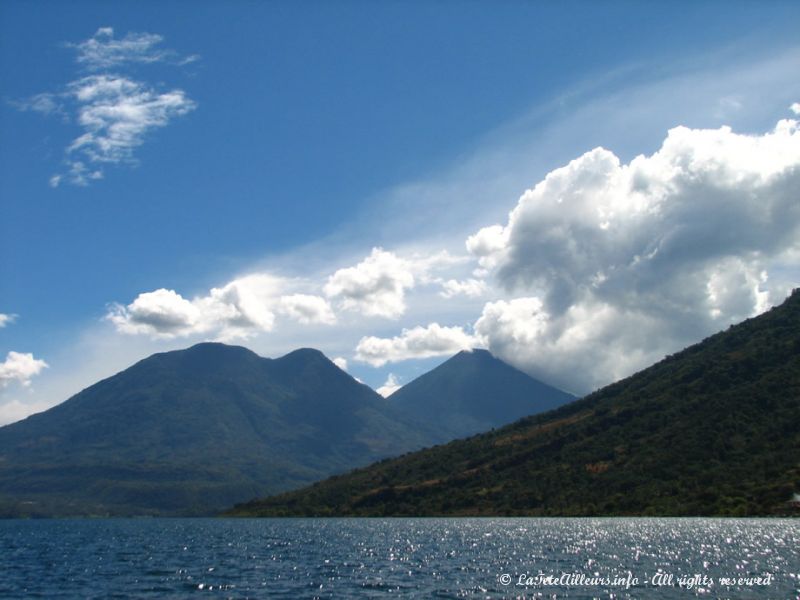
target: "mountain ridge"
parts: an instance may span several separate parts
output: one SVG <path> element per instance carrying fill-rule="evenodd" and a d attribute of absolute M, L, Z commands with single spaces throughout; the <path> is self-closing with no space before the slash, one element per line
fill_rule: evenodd
<path fill-rule="evenodd" d="M 204 342 L 186 349 L 152 355 L 113 376 L 97 382 L 56 407 L 0 429 L 0 514 L 22 509 L 18 500 L 43 504 L 42 514 L 207 514 L 225 506 L 234 495 L 246 500 L 270 489 L 288 489 L 378 457 L 384 457 L 425 446 L 428 440 L 383 398 L 334 365 L 318 351 L 299 351 L 277 359 L 265 359 L 242 347 Z"/>
<path fill-rule="evenodd" d="M 388 460 L 319 482 L 307 488 L 237 506 L 226 514 L 237 516 L 483 516 L 502 515 L 555 516 L 625 515 L 691 516 L 695 515 L 744 516 L 798 513 L 797 503 L 790 502 L 800 488 L 800 293 L 797 289 L 781 306 L 717 333 L 633 375 L 571 403 L 487 433 Z"/>
<path fill-rule="evenodd" d="M 301 486 L 339 472 L 455 438 L 472 431 L 445 428 L 410 412 L 351 377 L 315 348 L 299 348 L 279 358 L 264 358 L 243 347 L 206 341 L 181 350 L 152 354 L 119 373 L 95 383 L 54 408 L 0 428 L 0 516 L 107 515 L 192 515 L 213 513 L 237 502 Z M 427 403 L 453 404 L 446 398 L 426 398 Z M 480 368 L 464 377 L 481 378 Z M 540 385 L 529 378 L 528 387 Z"/>

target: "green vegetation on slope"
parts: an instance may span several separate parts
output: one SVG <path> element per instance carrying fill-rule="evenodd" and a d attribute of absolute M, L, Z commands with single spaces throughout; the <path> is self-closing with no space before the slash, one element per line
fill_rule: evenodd
<path fill-rule="evenodd" d="M 800 489 L 800 292 L 796 292 L 782 305 L 678 353 L 637 374 L 553 411 L 527 418 L 499 430 L 389 460 L 320 482 L 307 488 L 239 506 L 228 513 L 241 516 L 336 515 L 380 516 L 429 515 L 760 515 L 797 512 L 788 502 Z"/>
<path fill-rule="evenodd" d="M 53 409 L 0 429 L 0 516 L 117 515 L 206 515 L 241 501 L 306 485 L 332 474 L 451 439 L 543 409 L 569 398 L 482 352 L 458 355 L 415 384 L 403 403 L 385 399 L 347 375 L 316 350 L 301 349 L 275 360 L 261 358 L 245 348 L 214 344 L 201 344 L 185 350 L 154 355 L 118 374 L 92 386 Z M 489 389 L 492 395 L 475 396 L 475 390 Z M 430 407 L 437 407 L 438 420 L 431 418 Z"/>
<path fill-rule="evenodd" d="M 339 369 L 318 351 L 303 348 L 277 360 L 264 359 L 244 348 L 214 344 L 200 344 L 189 349 L 154 355 L 114 376 L 93 385 L 62 404 L 17 423 L 0 428 L 0 516 L 107 515 L 183 515 L 210 514 L 236 502 L 297 487 L 381 458 L 424 446 L 430 442 L 415 424 L 407 422 L 386 400 Z"/>

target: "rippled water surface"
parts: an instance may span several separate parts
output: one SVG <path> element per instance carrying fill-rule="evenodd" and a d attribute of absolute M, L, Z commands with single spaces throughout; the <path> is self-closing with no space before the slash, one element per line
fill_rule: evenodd
<path fill-rule="evenodd" d="M 493 519 L 284 519 L 280 520 L 176 519 L 0 521 L 0 598 L 179 598 L 201 596 L 216 598 L 326 598 L 377 597 L 502 598 L 800 598 L 800 521 L 779 519 Z"/>

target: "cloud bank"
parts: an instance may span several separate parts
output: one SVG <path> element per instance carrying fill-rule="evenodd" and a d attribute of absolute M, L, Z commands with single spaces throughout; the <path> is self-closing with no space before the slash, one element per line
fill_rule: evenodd
<path fill-rule="evenodd" d="M 371 328 L 372 319 L 402 320 L 399 334 L 379 336 L 361 333 L 351 358 L 377 368 L 400 361 L 450 355 L 466 348 L 485 347 L 501 359 L 534 376 L 575 393 L 585 393 L 626 376 L 703 337 L 760 312 L 783 299 L 797 282 L 797 260 L 800 255 L 800 135 L 796 119 L 785 119 L 764 135 L 737 134 L 727 127 L 706 130 L 677 127 L 669 131 L 657 152 L 624 163 L 612 152 L 599 146 L 551 172 L 521 196 L 504 224 L 487 225 L 466 239 L 467 260 L 434 247 L 425 254 L 378 248 L 352 266 L 330 270 L 332 274 L 305 281 L 278 278 L 264 272 L 237 279 L 191 301 L 166 288 L 141 294 L 127 306 L 114 305 L 108 316 L 120 332 L 166 338 L 201 335 L 223 340 L 243 339 L 271 332 L 280 318 L 301 324 L 346 328 L 350 335 Z M 432 311 L 444 319 L 467 312 L 472 326 L 444 326 L 430 318 Z M 429 325 L 412 325 L 418 319 L 426 319 Z"/>
<path fill-rule="evenodd" d="M 610 151 L 598 147 L 553 172 L 521 196 L 506 224 L 484 228 L 467 240 L 467 248 L 512 299 L 487 303 L 474 329 L 494 354 L 528 372 L 542 376 L 569 390 L 584 392 L 629 374 L 675 350 L 781 301 L 795 282 L 771 281 L 769 272 L 790 260 L 800 241 L 800 138 L 797 120 L 785 119 L 764 135 L 738 135 L 726 127 L 710 130 L 677 127 L 670 130 L 660 149 L 651 156 L 638 156 L 625 165 Z"/>

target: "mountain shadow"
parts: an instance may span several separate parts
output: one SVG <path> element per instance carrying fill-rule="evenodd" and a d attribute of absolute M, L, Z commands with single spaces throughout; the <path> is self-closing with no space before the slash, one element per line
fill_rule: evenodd
<path fill-rule="evenodd" d="M 431 437 L 437 444 L 506 425 L 522 417 L 546 411 L 576 399 L 574 396 L 538 381 L 493 356 L 486 350 L 477 349 L 460 352 L 439 366 L 402 387 L 389 397 L 390 401 L 405 414 L 429 429 Z"/>

